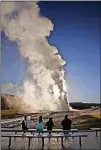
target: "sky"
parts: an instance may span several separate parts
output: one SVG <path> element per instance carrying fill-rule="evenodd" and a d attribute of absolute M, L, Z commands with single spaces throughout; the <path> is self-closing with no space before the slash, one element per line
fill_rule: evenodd
<path fill-rule="evenodd" d="M 70 1 L 70 2 L 66 1 L 62 2 L 57 1 L 55 2 L 39 2 L 40 11 L 40 15 L 44 16 L 50 19 L 54 25 L 54 29 L 53 31 L 48 39 L 50 44 L 51 44 L 58 48 L 59 51 L 63 58 L 67 63 L 65 67 L 66 72 L 65 77 L 67 85 L 69 102 L 96 102 L 96 103 L 100 102 L 100 9 L 99 2 L 74 2 Z M 2 47 L 1 45 L 2 55 L 2 83 L 11 82 L 18 84 L 20 84 L 24 76 L 26 69 L 25 70 L 26 65 L 24 64 L 25 60 L 24 59 L 20 57 L 17 47 L 16 43 L 14 42 L 9 41 L 7 37 L 5 35 L 3 31 L 1 34 L 1 41 Z"/>

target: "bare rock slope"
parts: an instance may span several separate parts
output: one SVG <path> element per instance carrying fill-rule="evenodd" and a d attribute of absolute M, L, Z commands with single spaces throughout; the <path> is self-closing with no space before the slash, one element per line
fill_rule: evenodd
<path fill-rule="evenodd" d="M 5 94 L 1 94 L 1 110 L 14 109 L 22 109 L 25 105 L 23 100 L 19 97 L 15 95 Z"/>

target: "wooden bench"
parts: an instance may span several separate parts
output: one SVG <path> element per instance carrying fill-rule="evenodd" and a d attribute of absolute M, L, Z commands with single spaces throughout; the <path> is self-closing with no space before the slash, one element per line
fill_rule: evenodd
<path fill-rule="evenodd" d="M 97 133 L 99 131 L 101 131 L 101 128 L 90 128 L 91 130 L 96 132 L 96 138 L 98 136 Z"/>
<path fill-rule="evenodd" d="M 1 129 L 1 132 L 15 132 L 15 134 L 20 133 L 18 132 L 29 133 L 27 132 L 33 133 L 37 133 L 39 132 L 35 129 L 21 130 L 23 129 Z M 92 128 L 89 130 L 81 130 L 75 129 L 67 130 L 63 130 L 66 132 L 72 133 L 79 132 L 96 132 L 96 136 L 97 136 L 97 132 L 100 131 L 101 131 L 101 128 Z M 63 133 L 63 131 L 62 129 L 54 129 L 51 131 L 47 131 L 47 129 L 43 129 L 42 133 L 50 133 L 48 132 L 54 133 L 58 133 L 56 134 L 60 133 Z"/>
<path fill-rule="evenodd" d="M 20 132 L 26 133 L 30 132 L 31 134 L 40 133 L 35 129 L 31 129 L 25 130 L 19 129 L 21 130 L 15 129 L 17 130 L 11 129 L 7 130 L 9 129 L 4 129 L 0 131 L 3 132 L 15 132 L 15 134 L 19 133 Z M 42 135 L 44 133 L 50 133 L 48 132 L 54 133 L 58 133 L 56 134 L 60 133 L 63 133 L 63 129 L 54 129 L 51 131 L 48 130 L 47 132 L 47 129 L 43 129 L 42 133 L 41 131 Z M 73 134 L 74 132 L 78 132 L 78 129 L 73 129 L 69 130 L 64 130 L 65 132 L 69 132 Z M 58 136 L 57 139 L 58 141 Z M 74 138 L 73 136 L 72 138 Z M 15 136 L 15 138 L 16 138 L 16 137 Z"/>
<path fill-rule="evenodd" d="M 4 129 L 0 131 L 3 132 L 15 132 L 16 135 L 18 132 L 26 132 L 24 133 L 28 132 L 32 133 L 36 133 L 39 132 L 35 129 L 21 130 L 23 129 Z M 47 129 L 43 129 L 42 133 L 52 132 L 53 133 L 63 133 L 63 130 L 61 129 L 54 129 L 51 131 L 47 131 Z M 65 130 L 65 132 L 72 132 L 70 133 L 78 132 L 78 129 L 72 129 L 70 130 Z"/>
<path fill-rule="evenodd" d="M 8 146 L 12 145 L 11 144 L 11 138 L 14 138 L 12 137 L 17 138 L 28 138 L 29 139 L 28 142 L 28 147 L 30 147 L 30 140 L 33 138 L 41 138 L 42 140 L 42 147 L 44 147 L 44 139 L 47 138 L 58 138 L 56 137 L 61 138 L 61 145 L 63 145 L 63 138 L 66 137 L 79 137 L 79 141 L 80 147 L 82 146 L 81 139 L 83 137 L 87 137 L 87 134 L 83 134 L 77 133 L 79 134 L 59 134 L 51 135 L 53 134 L 49 135 L 43 135 L 45 134 L 37 135 L 1 135 L 1 137 L 8 137 L 9 139 L 9 145 Z"/>

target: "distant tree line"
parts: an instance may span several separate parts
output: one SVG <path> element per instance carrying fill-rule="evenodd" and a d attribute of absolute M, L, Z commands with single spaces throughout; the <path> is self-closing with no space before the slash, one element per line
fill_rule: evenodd
<path fill-rule="evenodd" d="M 101 104 L 99 103 L 89 103 L 75 102 L 71 102 L 70 105 L 73 109 L 88 109 L 94 107 L 100 107 L 101 109 Z"/>

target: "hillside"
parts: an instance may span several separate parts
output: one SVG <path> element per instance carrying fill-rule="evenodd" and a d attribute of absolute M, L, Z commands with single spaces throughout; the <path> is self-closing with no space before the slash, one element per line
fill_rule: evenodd
<path fill-rule="evenodd" d="M 26 107 L 26 106 L 22 98 L 15 95 L 7 94 L 1 94 L 1 110 L 5 110 L 16 109 L 22 109 Z M 94 107 L 100 107 L 101 109 L 101 104 L 91 103 L 85 103 L 77 102 L 74 102 L 70 103 L 70 106 L 74 109 L 86 109 L 89 108 L 87 109 Z"/>
<path fill-rule="evenodd" d="M 25 105 L 23 100 L 19 97 L 14 95 L 6 94 L 1 94 L 1 110 L 6 110 L 19 109 L 17 110 L 23 109 Z"/>

